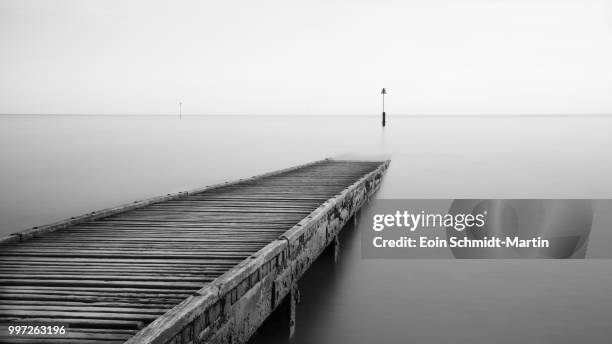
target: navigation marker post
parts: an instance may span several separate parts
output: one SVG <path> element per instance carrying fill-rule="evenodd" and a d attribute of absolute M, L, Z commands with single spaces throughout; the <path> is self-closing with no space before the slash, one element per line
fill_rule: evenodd
<path fill-rule="evenodd" d="M 385 127 L 386 123 L 386 116 L 384 108 L 384 99 L 386 92 L 385 88 L 383 88 L 381 92 L 382 96 L 382 126 Z"/>

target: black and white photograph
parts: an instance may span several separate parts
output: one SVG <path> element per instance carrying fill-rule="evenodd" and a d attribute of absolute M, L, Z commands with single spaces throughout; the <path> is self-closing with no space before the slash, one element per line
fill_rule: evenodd
<path fill-rule="evenodd" d="M 442 343 L 473 344 L 612 344 L 612 0 L 258 0 L 0 0 L 0 344 L 419 344 Z"/>

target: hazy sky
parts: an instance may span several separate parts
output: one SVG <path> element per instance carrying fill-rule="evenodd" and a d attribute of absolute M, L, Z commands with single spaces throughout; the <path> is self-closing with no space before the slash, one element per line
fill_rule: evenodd
<path fill-rule="evenodd" d="M 159 114 L 176 113 L 179 99 L 186 114 L 377 114 L 380 110 L 380 87 L 388 88 L 387 111 L 394 114 L 612 113 L 612 1 L 575 0 L 419 1 L 366 1 L 346 0 L 324 1 L 176 1 L 0 0 L 0 113 L 66 113 Z"/>

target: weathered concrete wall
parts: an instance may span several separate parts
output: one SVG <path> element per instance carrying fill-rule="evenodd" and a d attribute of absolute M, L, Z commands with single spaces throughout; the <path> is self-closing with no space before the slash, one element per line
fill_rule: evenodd
<path fill-rule="evenodd" d="M 383 176 L 391 161 L 386 161 L 375 170 L 362 178 L 322 205 L 279 238 L 208 285 L 152 323 L 126 342 L 130 344 L 141 343 L 171 344 L 196 343 L 245 343 L 288 294 L 293 307 L 298 296 L 296 287 L 297 282 L 328 245 L 335 242 L 338 234 L 347 222 L 369 199 L 379 187 Z"/>

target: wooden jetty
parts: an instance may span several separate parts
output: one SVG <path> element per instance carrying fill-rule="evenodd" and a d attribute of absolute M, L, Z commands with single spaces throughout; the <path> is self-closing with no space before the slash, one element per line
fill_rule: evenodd
<path fill-rule="evenodd" d="M 0 323 L 17 322 L 48 322 L 69 324 L 69 337 L 1 337 L 0 341 L 14 343 L 151 343 L 168 344 L 197 343 L 244 343 L 282 301 L 290 303 L 290 316 L 294 315 L 297 281 L 326 246 L 337 243 L 337 233 L 378 188 L 389 162 L 345 161 L 327 159 L 243 180 L 155 198 L 84 215 L 0 238 Z"/>

